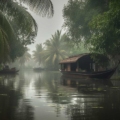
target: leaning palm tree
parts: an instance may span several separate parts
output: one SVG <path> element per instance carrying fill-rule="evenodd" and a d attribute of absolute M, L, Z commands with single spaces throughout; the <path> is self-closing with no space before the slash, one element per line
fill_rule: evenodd
<path fill-rule="evenodd" d="M 8 4 L 11 3 L 18 3 L 20 6 L 24 4 L 26 5 L 33 11 L 40 15 L 44 16 L 48 16 L 49 17 L 53 16 L 54 10 L 53 9 L 53 5 L 51 1 L 52 0 L 18 0 L 20 1 L 14 0 L 0 0 L 0 5 L 4 7 Z M 16 6 L 6 6 L 9 7 L 11 9 L 15 7 Z"/>
<path fill-rule="evenodd" d="M 4 62 L 4 63 L 9 60 L 10 55 L 9 57 L 10 51 L 9 40 L 10 38 L 13 39 L 15 38 L 15 36 L 12 28 L 9 22 L 6 18 L 2 13 L 1 11 L 0 13 L 0 25 L 1 23 L 0 28 L 0 63 Z M 9 30 L 9 35 L 8 33 Z"/>
<path fill-rule="evenodd" d="M 17 57 L 23 55 L 25 51 L 25 46 L 34 42 L 34 38 L 36 37 L 37 33 L 37 25 L 34 19 L 30 14 L 24 6 L 23 8 L 23 3 L 28 5 L 32 10 L 41 15 L 47 16 L 49 17 L 53 15 L 53 6 L 51 1 L 49 0 L 32 0 L 34 1 L 28 0 L 20 0 L 17 2 L 14 0 L 0 0 L 0 45 L 3 47 L 0 47 L 0 59 L 1 57 L 0 63 L 7 61 L 8 61 L 8 58 L 10 58 L 13 60 Z"/>
<path fill-rule="evenodd" d="M 10 57 L 13 61 L 16 57 L 22 56 L 25 51 L 25 46 L 34 42 L 34 38 L 36 37 L 37 33 L 37 25 L 34 19 L 33 18 L 22 4 L 26 4 L 34 11 L 39 14 L 44 15 L 49 17 L 53 15 L 53 6 L 50 0 L 34 0 L 33 2 L 30 0 L 20 0 L 20 2 L 19 3 L 14 0 L 0 0 L 0 45 L 3 47 L 0 47 L 0 63 L 7 61 Z"/>
<path fill-rule="evenodd" d="M 22 55 L 24 51 L 25 47 L 23 46 L 30 43 L 29 42 L 33 41 L 34 37 L 36 36 L 37 30 L 37 25 L 35 21 L 32 17 L 24 8 L 20 7 L 19 6 L 19 11 L 18 13 L 16 9 L 16 16 L 13 14 L 10 15 L 7 13 L 11 11 L 9 9 L 9 11 L 4 9 L 4 11 L 2 12 L 0 12 L 0 41 L 1 45 L 0 50 L 1 51 L 0 54 L 1 60 L 0 62 L 4 62 L 8 61 L 8 58 L 11 58 L 12 60 L 18 56 L 18 57 Z M 20 22 L 19 18 L 22 17 L 23 17 L 23 22 L 18 24 L 18 22 Z M 21 51 L 22 49 L 23 51 L 23 52 Z M 20 11 L 21 9 L 21 13 Z"/>
<path fill-rule="evenodd" d="M 52 0 L 19 0 L 25 4 L 27 4 L 31 10 L 43 16 L 48 16 L 49 17 L 53 16 L 54 10 L 53 9 L 53 5 L 51 1 Z"/>
<path fill-rule="evenodd" d="M 62 36 L 61 31 L 57 30 L 57 31 L 53 36 L 52 34 L 52 38 L 49 40 L 48 40 L 44 43 L 46 47 L 44 53 L 44 58 L 47 65 L 50 64 L 48 65 L 54 66 L 53 69 L 58 69 L 58 67 L 59 61 L 66 57 L 67 57 L 68 53 L 68 49 L 67 44 L 65 41 L 65 39 L 67 39 L 69 38 L 65 35 L 67 34 L 63 34 Z"/>

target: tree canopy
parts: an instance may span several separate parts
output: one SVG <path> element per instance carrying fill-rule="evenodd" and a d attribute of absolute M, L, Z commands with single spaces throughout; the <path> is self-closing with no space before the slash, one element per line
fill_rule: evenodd
<path fill-rule="evenodd" d="M 92 19 L 94 15 L 95 16 L 100 13 L 101 13 L 106 10 L 106 7 L 104 9 L 105 4 L 106 5 L 106 1 L 104 0 L 83 0 L 85 1 L 81 0 L 69 0 L 67 5 L 64 6 L 63 12 L 64 22 L 64 26 L 67 30 L 68 35 L 71 36 L 72 40 L 76 41 L 80 41 L 84 39 L 88 39 L 89 38 L 91 34 L 89 24 L 89 23 Z"/>
<path fill-rule="evenodd" d="M 69 47 L 67 46 L 67 42 L 64 41 L 69 38 L 65 35 L 67 34 L 62 34 L 62 32 L 58 30 L 57 30 L 53 36 L 52 34 L 52 37 L 44 43 L 45 47 L 44 54 L 43 52 L 44 56 L 45 64 L 53 69 L 57 69 L 57 71 L 59 67 L 58 67 L 60 60 L 61 60 L 66 57 L 68 57 L 66 56 L 70 53 L 68 53 L 69 49 L 68 51 Z"/>
<path fill-rule="evenodd" d="M 0 63 L 5 63 L 7 62 L 23 55 L 25 51 L 26 47 L 26 45 L 33 43 L 35 38 L 37 34 L 37 30 L 38 30 L 36 22 L 34 19 L 23 5 L 24 4 L 28 5 L 32 10 L 40 15 L 45 16 L 52 17 L 54 12 L 52 2 L 49 0 L 33 0 L 35 1 L 27 0 L 20 0 L 20 2 L 18 2 L 14 0 L 0 0 L 0 59 Z"/>
<path fill-rule="evenodd" d="M 120 54 L 119 52 L 120 50 L 120 1 L 118 0 L 75 0 L 69 0 L 67 6 L 66 4 L 63 11 L 64 23 L 64 27 L 66 28 L 67 32 L 67 33 L 71 38 L 72 41 L 78 41 L 76 42 L 85 41 L 89 46 L 89 48 L 91 52 L 103 53 L 104 54 L 111 56 L 115 56 Z"/>
<path fill-rule="evenodd" d="M 96 51 L 97 50 L 98 52 L 107 54 L 113 56 L 120 55 L 120 25 L 120 1 L 118 0 L 113 0 L 115 1 L 110 1 L 109 4 L 109 9 L 105 12 L 102 14 L 100 14 L 94 17 L 90 23 L 91 31 L 93 33 L 90 40 L 90 44 L 92 45 L 91 49 L 92 51 Z"/>

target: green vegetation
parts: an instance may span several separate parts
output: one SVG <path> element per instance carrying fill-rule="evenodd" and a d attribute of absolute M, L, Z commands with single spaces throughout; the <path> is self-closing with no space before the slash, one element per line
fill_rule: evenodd
<path fill-rule="evenodd" d="M 70 39 L 65 35 L 67 34 L 62 34 L 61 31 L 57 30 L 53 36 L 52 34 L 52 37 L 44 43 L 44 49 L 41 44 L 38 44 L 36 47 L 36 51 L 33 51 L 33 55 L 35 60 L 40 64 L 42 63 L 44 66 L 45 67 L 52 70 L 58 70 L 59 66 L 59 64 L 60 60 L 61 60 L 69 55 L 69 52 L 68 52 L 70 48 L 69 47 L 67 44 L 68 43 L 64 41 L 68 39 Z"/>
<path fill-rule="evenodd" d="M 10 62 L 9 66 L 10 64 L 10 67 L 16 67 L 20 69 L 20 68 L 23 69 L 27 68 L 29 65 L 29 63 L 32 64 L 30 63 L 32 58 L 30 53 L 27 51 L 30 51 L 26 48 L 24 53 L 21 57 L 17 57 L 14 62 Z"/>
<path fill-rule="evenodd" d="M 92 32 L 95 34 L 92 34 L 90 41 L 90 42 L 93 47 L 91 49 L 92 51 L 96 51 L 97 50 L 98 52 L 107 54 L 111 56 L 116 56 L 120 54 L 120 24 L 120 1 L 118 0 L 113 0 L 115 1 L 110 1 L 109 3 L 108 10 L 102 14 L 96 15 L 98 16 L 93 17 L 92 22 L 91 20 L 90 25 L 92 29 Z"/>
<path fill-rule="evenodd" d="M 61 60 L 68 56 L 69 46 L 66 45 L 68 44 L 64 41 L 68 39 L 69 38 L 65 35 L 67 34 L 61 34 L 61 31 L 57 31 L 53 36 L 52 34 L 52 38 L 46 41 L 44 44 L 45 45 L 44 58 L 46 65 L 53 69 L 57 69 L 57 71 L 59 67 L 58 67 L 60 60 Z"/>
<path fill-rule="evenodd" d="M 60 60 L 61 60 L 71 55 L 91 52 L 92 53 L 98 53 L 103 54 L 112 58 L 114 62 L 119 59 L 120 43 L 119 41 L 120 37 L 120 1 L 118 0 L 73 0 L 68 0 L 68 3 L 64 7 L 63 11 L 64 23 L 63 27 L 66 28 L 66 32 L 62 34 L 62 32 L 58 30 L 43 44 L 38 44 L 35 51 L 33 51 L 34 60 L 40 65 L 53 70 L 58 70 Z M 27 57 L 26 53 L 26 46 L 34 42 L 34 38 L 36 37 L 38 28 L 34 18 L 30 15 L 26 9 L 22 4 L 23 3 L 27 5 L 35 12 L 43 16 L 51 17 L 54 13 L 52 4 L 50 0 L 38 0 L 34 1 L 26 0 L 20 0 L 20 4 L 11 0 L 10 1 L 0 2 L 0 21 L 1 19 L 0 26 L 0 63 L 4 63 L 15 60 L 15 59 L 24 55 L 23 58 Z"/>
<path fill-rule="evenodd" d="M 26 0 L 20 0 L 20 3 L 18 3 L 13 0 L 9 0 L 3 1 L 4 0 L 0 1 L 0 64 L 3 63 L 9 62 L 15 60 L 15 58 L 22 56 L 24 54 L 26 47 L 26 45 L 33 43 L 35 38 L 37 34 L 37 25 L 34 19 L 23 5 L 22 5 L 23 3 L 29 6 L 30 8 L 31 9 L 37 13 L 43 16 L 43 15 L 46 16 L 51 17 L 53 14 L 53 6 L 50 0 L 38 0 L 34 1 Z"/>
<path fill-rule="evenodd" d="M 88 45 L 90 52 L 96 53 L 101 53 L 107 55 L 111 56 L 109 57 L 114 57 L 116 60 L 115 56 L 120 56 L 119 55 L 120 47 L 120 41 L 119 43 L 120 35 L 120 1 L 118 0 L 94 0 L 83 0 L 85 1 L 79 0 L 73 0 L 75 1 L 69 0 L 67 6 L 66 4 L 63 11 L 64 21 L 65 19 L 64 26 L 66 29 L 67 27 L 67 33 L 70 37 L 72 42 L 73 41 L 77 42 L 86 41 L 84 42 Z"/>
<path fill-rule="evenodd" d="M 61 31 L 57 30 L 53 36 L 52 34 L 52 37 L 44 43 L 44 47 L 43 48 L 42 44 L 38 44 L 36 45 L 36 49 L 37 50 L 33 51 L 34 60 L 38 63 L 40 64 L 38 65 L 44 65 L 45 68 L 52 70 L 58 70 L 59 68 L 59 62 L 63 59 L 71 55 L 83 53 L 88 51 L 85 49 L 83 44 L 79 44 L 78 46 L 74 45 L 74 43 L 70 42 L 70 38 L 64 33 L 63 35 Z"/>

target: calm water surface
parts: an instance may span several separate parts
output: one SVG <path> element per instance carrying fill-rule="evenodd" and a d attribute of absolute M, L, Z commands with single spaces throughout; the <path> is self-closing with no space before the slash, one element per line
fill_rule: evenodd
<path fill-rule="evenodd" d="M 23 72 L 20 72 L 18 75 L 14 76 L 0 76 L 0 120 L 120 120 L 120 82 L 115 80 L 111 81 L 106 81 L 106 82 L 95 80 L 78 80 L 81 82 L 77 82 L 77 87 L 75 84 L 70 78 L 65 78 L 58 72 L 46 72 L 36 73 L 32 71 L 27 71 Z M 70 84 L 70 81 L 72 81 L 72 84 Z"/>

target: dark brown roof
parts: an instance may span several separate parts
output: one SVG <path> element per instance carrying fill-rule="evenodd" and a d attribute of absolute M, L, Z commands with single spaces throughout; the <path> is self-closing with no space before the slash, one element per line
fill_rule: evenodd
<path fill-rule="evenodd" d="M 84 53 L 86 54 L 81 54 L 73 56 L 69 56 L 71 57 L 65 59 L 59 62 L 61 63 L 59 64 L 64 63 L 75 63 L 77 60 L 86 55 L 89 55 L 89 53 Z"/>

